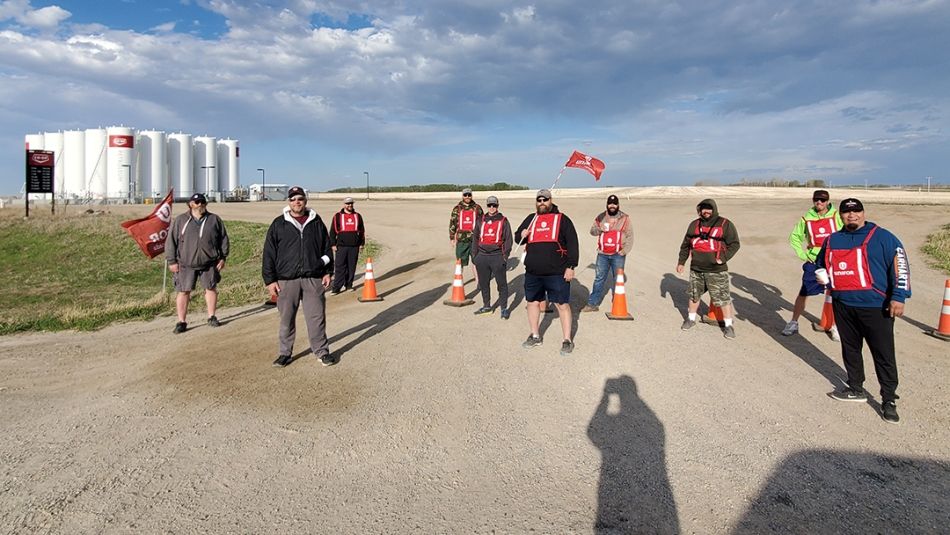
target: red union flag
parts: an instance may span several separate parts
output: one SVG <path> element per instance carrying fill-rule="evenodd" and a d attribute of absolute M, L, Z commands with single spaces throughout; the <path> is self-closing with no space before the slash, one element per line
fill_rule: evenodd
<path fill-rule="evenodd" d="M 163 253 L 165 248 L 165 241 L 171 221 L 173 198 L 173 188 L 164 199 L 153 211 L 148 217 L 126 221 L 121 224 L 137 243 L 145 255 L 151 259 Z"/>
<path fill-rule="evenodd" d="M 594 176 L 596 181 L 599 181 L 601 175 L 605 168 L 604 162 L 596 158 L 584 154 L 575 150 L 565 165 L 565 167 L 572 167 L 586 170 Z"/>

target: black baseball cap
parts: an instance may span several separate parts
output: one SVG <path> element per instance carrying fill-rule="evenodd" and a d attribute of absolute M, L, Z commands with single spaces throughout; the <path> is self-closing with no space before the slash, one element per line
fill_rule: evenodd
<path fill-rule="evenodd" d="M 863 212 L 864 208 L 862 202 L 855 198 L 848 198 L 841 201 L 838 208 L 839 213 L 858 212 Z"/>
<path fill-rule="evenodd" d="M 189 201 L 201 204 L 207 204 L 207 200 L 205 195 L 201 193 L 195 193 L 190 197 Z"/>
<path fill-rule="evenodd" d="M 296 196 L 303 196 L 305 199 L 307 196 L 305 190 L 299 186 L 292 186 L 288 191 L 287 197 L 288 199 L 292 198 Z"/>
<path fill-rule="evenodd" d="M 606 204 L 609 205 L 613 204 L 619 206 L 619 198 L 615 195 L 609 195 L 607 199 Z"/>
<path fill-rule="evenodd" d="M 826 190 L 814 190 L 812 197 L 813 201 L 819 201 L 817 200 L 828 201 L 830 198 L 830 193 Z"/>

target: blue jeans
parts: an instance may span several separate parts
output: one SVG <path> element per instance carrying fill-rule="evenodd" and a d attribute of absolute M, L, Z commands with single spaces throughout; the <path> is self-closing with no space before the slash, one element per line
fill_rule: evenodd
<path fill-rule="evenodd" d="M 589 298 L 588 304 L 594 306 L 599 306 L 603 300 L 606 293 L 605 283 L 609 276 L 611 281 L 615 281 L 617 270 L 625 267 L 625 256 L 619 254 L 607 255 L 602 253 L 598 253 L 596 264 L 595 278 Z"/>

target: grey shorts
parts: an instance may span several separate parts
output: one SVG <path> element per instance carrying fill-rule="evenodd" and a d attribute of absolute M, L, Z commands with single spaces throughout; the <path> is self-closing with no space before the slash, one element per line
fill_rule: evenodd
<path fill-rule="evenodd" d="M 174 286 L 178 292 L 190 292 L 194 290 L 197 282 L 200 279 L 202 287 L 206 290 L 214 290 L 221 279 L 220 274 L 216 267 L 213 264 L 210 268 L 199 269 L 180 266 L 178 273 L 174 274 Z"/>
<path fill-rule="evenodd" d="M 731 304 L 729 276 L 728 272 L 703 273 L 690 270 L 689 283 L 687 290 L 690 300 L 694 302 L 699 302 L 703 294 L 708 291 L 713 305 L 724 306 Z"/>

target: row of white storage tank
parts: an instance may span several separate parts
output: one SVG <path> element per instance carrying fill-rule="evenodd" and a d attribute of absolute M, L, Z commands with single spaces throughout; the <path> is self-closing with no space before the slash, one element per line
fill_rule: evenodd
<path fill-rule="evenodd" d="M 173 187 L 177 198 L 189 197 L 195 193 L 220 194 L 225 198 L 240 187 L 238 140 L 228 139 L 218 140 L 214 137 L 146 130 L 137 132 L 129 126 L 114 127 L 25 135 L 26 150 L 45 150 L 54 152 L 54 194 L 57 198 L 92 199 L 122 199 L 162 197 Z"/>

